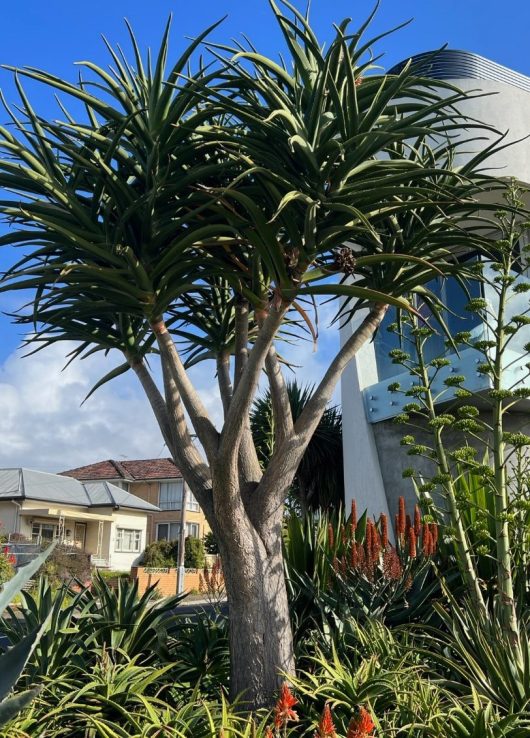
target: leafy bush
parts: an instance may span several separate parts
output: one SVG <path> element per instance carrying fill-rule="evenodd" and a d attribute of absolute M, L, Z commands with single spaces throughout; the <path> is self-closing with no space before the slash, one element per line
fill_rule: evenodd
<path fill-rule="evenodd" d="M 185 553 L 184 564 L 186 568 L 202 569 L 205 564 L 205 555 L 203 541 L 198 538 L 190 537 L 185 538 Z"/>
<path fill-rule="evenodd" d="M 218 543 L 213 532 L 209 530 L 204 536 L 203 540 L 205 552 L 211 555 L 219 555 L 219 550 Z"/>
<path fill-rule="evenodd" d="M 142 557 L 142 564 L 147 567 L 160 568 L 171 568 L 178 565 L 178 542 L 161 540 L 152 543 L 147 546 Z"/>
<path fill-rule="evenodd" d="M 38 577 L 46 577 L 55 589 L 63 584 L 69 585 L 74 580 L 80 584 L 84 585 L 91 580 L 91 573 L 90 556 L 72 546 L 66 545 L 57 545 L 41 569 L 38 573 Z"/>
<path fill-rule="evenodd" d="M 0 553 L 0 585 L 3 584 L 13 577 L 15 572 L 13 564 L 12 559 L 9 554 Z"/>

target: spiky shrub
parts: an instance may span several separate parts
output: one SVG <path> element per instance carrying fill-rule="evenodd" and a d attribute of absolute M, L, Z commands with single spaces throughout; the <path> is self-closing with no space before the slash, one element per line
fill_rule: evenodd
<path fill-rule="evenodd" d="M 451 365 L 451 359 L 443 355 L 428 360 L 428 347 L 434 331 L 432 326 L 419 323 L 415 316 L 406 316 L 402 322 L 390 327 L 398 332 L 406 350 L 396 348 L 393 360 L 408 370 L 415 379 L 415 386 L 405 392 L 395 383 L 392 392 L 403 392 L 412 398 L 397 421 L 422 423 L 427 433 L 428 443 L 418 443 L 413 435 L 406 436 L 402 442 L 411 456 L 424 456 L 434 468 L 433 476 L 421 478 L 411 469 L 418 493 L 432 515 L 436 516 L 453 544 L 457 562 L 477 618 L 485 622 L 490 616 L 499 620 L 506 639 L 512 643 L 519 667 L 523 667 L 524 656 L 518 647 L 520 629 L 516 607 L 524 607 L 527 594 L 528 537 L 524 527 L 528 511 L 528 470 L 521 467 L 524 451 L 530 444 L 528 434 L 507 432 L 506 415 L 530 396 L 530 364 L 524 363 L 523 352 L 529 350 L 530 344 L 523 344 L 530 320 L 527 296 L 530 286 L 524 270 L 529 247 L 523 245 L 530 226 L 526 219 L 521 190 L 514 185 L 506 194 L 505 210 L 499 209 L 495 224 L 497 237 L 467 276 L 486 283 L 492 301 L 477 297 L 470 300 L 465 309 L 481 318 L 485 330 L 479 337 L 465 330 L 448 341 L 449 348 L 472 348 L 479 355 L 476 371 L 489 379 L 491 388 L 481 393 L 473 392 L 465 375 L 451 373 L 443 380 L 443 390 L 435 389 L 439 374 Z M 447 428 L 461 434 L 461 445 L 447 440 Z M 516 336 L 521 341 L 520 357 L 512 358 L 511 349 Z M 509 369 L 517 361 L 520 367 L 516 384 L 510 377 Z M 516 579 L 518 572 L 523 580 L 519 587 L 522 599 L 516 603 Z M 487 571 L 488 600 L 480 578 Z M 491 414 L 480 413 L 485 403 Z M 518 551 L 513 545 L 514 533 L 519 545 Z M 444 400 L 452 404 L 439 409 Z M 485 559 L 493 561 L 493 571 Z"/>
<path fill-rule="evenodd" d="M 349 617 L 364 619 L 374 617 L 393 625 L 420 619 L 428 619 L 433 612 L 431 601 L 440 591 L 440 586 L 431 566 L 432 559 L 436 555 L 438 542 L 438 526 L 423 518 L 418 507 L 412 516 L 406 514 L 404 501 L 401 497 L 393 538 L 386 515 L 381 515 L 377 522 L 363 514 L 358 521 L 355 502 L 347 519 L 342 512 L 331 515 L 323 513 L 308 516 L 302 521 L 294 516 L 286 523 L 285 556 L 292 615 L 298 634 L 303 635 L 311 625 L 321 628 L 325 625 L 339 630 Z"/>
<path fill-rule="evenodd" d="M 38 644 L 46 626 L 46 620 L 35 623 L 35 627 L 20 640 L 7 649 L 0 657 L 0 727 L 2 727 L 30 703 L 39 690 L 31 684 L 29 689 L 15 691 L 15 695 L 10 693 L 19 686 L 19 680 L 27 663 Z M 7 609 L 15 596 L 21 593 L 22 589 L 43 564 L 54 548 L 54 543 L 31 562 L 21 569 L 10 579 L 6 581 L 0 594 L 0 615 Z"/>

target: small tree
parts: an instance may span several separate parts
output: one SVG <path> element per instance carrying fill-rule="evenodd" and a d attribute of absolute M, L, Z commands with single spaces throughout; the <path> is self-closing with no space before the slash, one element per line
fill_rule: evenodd
<path fill-rule="evenodd" d="M 131 369 L 135 373 L 151 405 L 167 447 L 204 512 L 219 544 L 230 610 L 231 688 L 233 696 L 244 693 L 249 706 L 269 704 L 284 674 L 294 671 L 293 647 L 282 561 L 281 532 L 285 495 L 344 368 L 377 329 L 389 305 L 412 307 L 401 295 L 418 289 L 434 275 L 455 270 L 454 250 L 482 244 L 479 232 L 472 228 L 476 196 L 488 182 L 478 172 L 487 150 L 453 172 L 454 132 L 465 122 L 454 107 L 466 97 L 448 84 L 419 79 L 408 66 L 397 76 L 387 76 L 374 69 L 361 31 L 350 34 L 344 21 L 325 51 L 304 17 L 291 8 L 286 16 L 270 2 L 293 62 L 284 67 L 253 50 L 227 49 L 217 68 L 187 63 L 208 32 L 200 35 L 166 73 L 169 26 L 153 63 L 145 66 L 133 35 L 133 65 L 110 48 L 112 71 L 84 63 L 91 80 L 73 84 L 36 69 L 17 70 L 22 113 L 12 116 L 13 126 L 0 129 L 0 186 L 10 194 L 0 201 L 0 210 L 13 228 L 0 243 L 25 246 L 25 256 L 8 271 L 2 288 L 34 291 L 30 309 L 20 313 L 16 321 L 32 326 L 30 341 L 39 348 L 64 340 L 78 343 L 70 358 L 101 352 L 122 358 L 95 387 Z M 301 331 L 315 332 L 308 311 L 321 297 L 342 300 L 338 314 L 347 322 L 355 310 L 365 310 L 359 325 L 333 358 L 298 419 L 293 418 L 275 343 L 285 335 L 294 341 Z M 258 383 L 264 372 L 269 385 L 275 420 L 275 449 L 265 470 L 261 469 L 250 431 L 249 415 Z M 220 429 L 216 428 L 187 371 L 191 364 L 213 358 L 225 415 Z M 21 75 L 54 88 L 65 97 L 60 120 L 48 120 L 35 114 L 20 84 Z M 74 103 L 77 119 L 67 111 L 68 98 Z M 160 385 L 152 367 L 160 363 Z"/>
<path fill-rule="evenodd" d="M 344 504 L 344 477 L 342 435 L 342 414 L 338 407 L 332 406 L 326 408 L 301 460 L 294 478 L 290 493 L 292 500 L 302 513 L 320 508 L 338 508 Z M 255 401 L 251 414 L 251 429 L 261 466 L 266 467 L 274 451 L 275 438 L 274 417 L 271 394 L 267 393 Z M 313 387 L 299 387 L 296 380 L 287 384 L 287 391 L 293 420 L 296 421 L 311 398 Z"/>
<path fill-rule="evenodd" d="M 202 569 L 205 565 L 205 555 L 203 541 L 200 539 L 188 536 L 185 540 L 185 555 L 184 564 L 186 568 Z"/>

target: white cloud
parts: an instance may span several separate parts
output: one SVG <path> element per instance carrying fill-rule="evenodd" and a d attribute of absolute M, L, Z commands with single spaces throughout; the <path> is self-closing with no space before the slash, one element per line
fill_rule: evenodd
<path fill-rule="evenodd" d="M 0 467 L 23 466 L 49 471 L 59 471 L 108 458 L 142 458 L 166 456 L 167 451 L 148 402 L 144 397 L 135 376 L 130 373 L 111 382 L 100 389 L 82 406 L 82 401 L 96 381 L 120 361 L 116 358 L 97 355 L 82 361 L 75 361 L 63 371 L 66 353 L 74 347 L 67 343 L 60 343 L 24 359 L 21 350 L 14 351 L 0 366 Z M 334 328 L 329 331 L 323 329 L 316 353 L 311 342 L 303 342 L 282 349 L 294 365 L 297 378 L 304 383 L 315 383 L 324 372 L 331 348 L 336 348 L 338 331 Z M 221 422 L 221 408 L 212 362 L 192 369 L 192 380 L 199 391 L 203 402 L 216 424 Z"/>

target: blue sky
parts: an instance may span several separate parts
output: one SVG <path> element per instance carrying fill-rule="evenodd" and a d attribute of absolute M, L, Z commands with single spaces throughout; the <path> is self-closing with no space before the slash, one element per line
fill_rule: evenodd
<path fill-rule="evenodd" d="M 21 336 L 5 318 L 0 319 L 0 466 L 21 464 L 54 470 L 108 457 L 158 455 L 163 447 L 146 407 L 132 382 L 128 379 L 105 391 L 80 410 L 80 401 L 102 367 L 96 362 L 77 367 L 61 375 L 61 350 L 22 361 L 15 352 Z M 130 19 L 141 47 L 156 47 L 168 15 L 174 13 L 172 47 L 177 54 L 184 36 L 193 36 L 225 14 L 229 17 L 215 33 L 214 40 L 224 41 L 245 32 L 262 52 L 276 54 L 281 44 L 267 0 L 238 0 L 187 2 L 120 0 L 93 0 L 84 3 L 61 0 L 27 0 L 3 5 L 0 64 L 38 67 L 73 80 L 77 77 L 73 61 L 88 60 L 105 65 L 107 56 L 99 34 L 104 34 L 112 44 L 120 43 L 128 47 L 123 17 Z M 444 45 L 474 51 L 529 76 L 528 31 L 530 24 L 530 3 L 526 0 L 509 0 L 503 4 L 495 0 L 383 0 L 372 28 L 372 36 L 412 18 L 412 24 L 380 42 L 377 49 L 386 53 L 382 63 L 388 68 L 402 58 Z M 311 15 L 314 28 L 323 42 L 331 36 L 331 24 L 353 15 L 352 28 L 361 23 L 374 5 L 366 0 L 313 0 Z M 303 346 L 297 359 L 307 364 L 306 375 L 316 377 L 337 337 L 327 334 L 316 355 Z M 52 110 L 51 92 L 28 84 L 32 104 L 43 114 Z M 16 100 L 11 75 L 0 69 L 0 87 L 9 103 Z M 211 379 L 201 376 L 197 378 L 213 407 L 216 399 L 211 393 Z M 9 310 L 14 306 L 11 298 L 1 298 L 0 309 Z M 0 265 L 5 265 L 12 256 L 8 253 L 0 254 Z M 0 122 L 5 123 L 6 115 L 0 110 Z"/>

